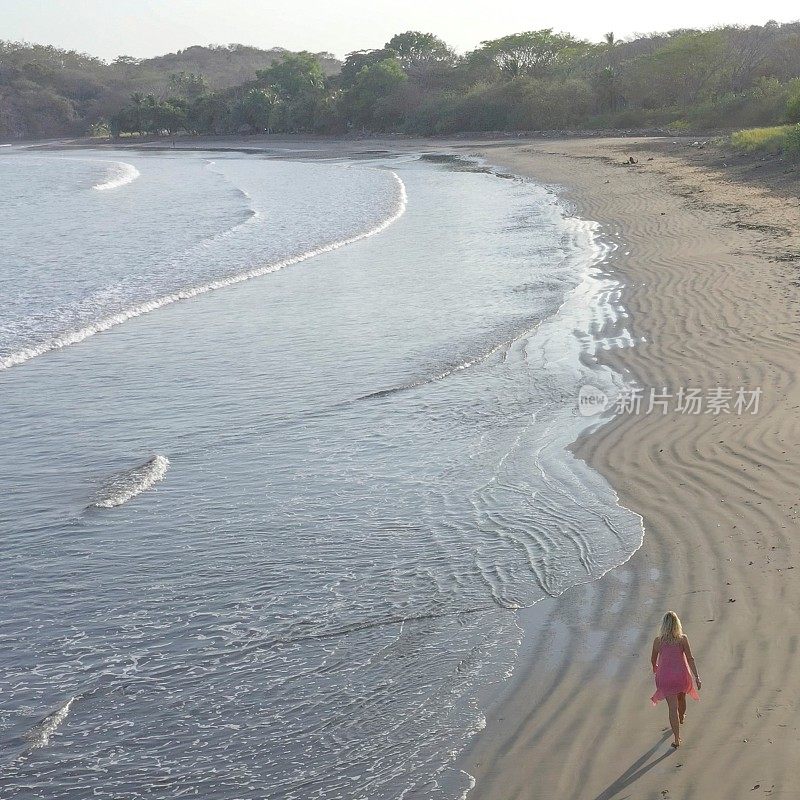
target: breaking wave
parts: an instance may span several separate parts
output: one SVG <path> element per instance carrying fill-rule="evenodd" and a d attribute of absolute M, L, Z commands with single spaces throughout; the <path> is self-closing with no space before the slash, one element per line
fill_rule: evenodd
<path fill-rule="evenodd" d="M 169 461 L 167 457 L 162 455 L 156 455 L 145 463 L 130 470 L 125 471 L 113 477 L 90 505 L 97 508 L 112 508 L 123 504 L 151 487 L 164 478 L 169 467 Z"/>
<path fill-rule="evenodd" d="M 260 267 L 184 289 L 138 304 L 79 329 L 63 333 L 34 346 L 20 350 L 0 359 L 0 371 L 19 365 L 45 353 L 81 342 L 98 333 L 106 331 L 129 320 L 179 301 L 193 298 L 200 295 L 272 273 L 322 254 L 373 236 L 385 230 L 404 214 L 407 204 L 407 193 L 403 181 L 396 173 L 392 172 L 398 191 L 398 200 L 393 213 L 376 226 L 363 232 Z"/>
<path fill-rule="evenodd" d="M 131 183 L 140 176 L 139 170 L 131 164 L 124 162 L 112 162 L 112 166 L 108 171 L 103 182 L 94 185 L 92 188 L 99 191 L 114 189 Z"/>
<path fill-rule="evenodd" d="M 25 737 L 28 743 L 28 748 L 31 750 L 42 748 L 47 746 L 51 737 L 67 717 L 76 698 L 72 697 L 54 712 L 46 717 L 30 731 Z"/>

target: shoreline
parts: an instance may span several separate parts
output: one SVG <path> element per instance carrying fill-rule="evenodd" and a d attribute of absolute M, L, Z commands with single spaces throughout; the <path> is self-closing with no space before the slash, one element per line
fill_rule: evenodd
<path fill-rule="evenodd" d="M 609 266 L 624 283 L 624 303 L 635 340 L 646 340 L 632 348 L 599 351 L 601 362 L 649 387 L 763 386 L 763 407 L 758 416 L 619 416 L 576 442 L 571 450 L 607 480 L 625 507 L 645 517 L 645 543 L 625 563 L 603 576 L 517 613 L 525 634 L 513 675 L 486 712 L 487 725 L 455 764 L 476 779 L 468 800 L 555 797 L 607 800 L 618 797 L 681 797 L 791 796 L 800 741 L 793 715 L 797 685 L 790 666 L 797 646 L 793 610 L 800 599 L 794 568 L 800 557 L 795 485 L 800 399 L 795 352 L 800 330 L 796 264 L 800 262 L 800 210 L 777 193 L 713 167 L 713 156 L 674 148 L 673 141 L 631 139 L 471 141 L 457 140 L 346 141 L 338 156 L 376 155 L 381 144 L 395 151 L 478 155 L 495 167 L 557 187 L 582 218 L 599 221 L 605 233 L 623 243 Z M 690 704 L 685 743 L 677 754 L 670 750 L 664 706 L 652 710 L 649 648 L 657 621 L 669 606 L 684 618 L 704 683 L 700 705 Z M 236 147 L 237 140 L 216 140 L 221 147 L 277 157 L 299 157 L 268 142 L 261 149 Z M 174 149 L 215 150 L 214 140 L 199 147 Z"/>
<path fill-rule="evenodd" d="M 793 712 L 796 687 L 789 665 L 797 645 L 791 610 L 800 597 L 792 569 L 800 554 L 790 534 L 799 528 L 794 508 L 795 444 L 800 436 L 794 412 L 800 403 L 793 349 L 799 331 L 792 266 L 800 220 L 797 210 L 759 187 L 734 186 L 703 164 L 698 167 L 664 151 L 666 145 L 613 140 L 527 143 L 476 151 L 497 167 L 559 187 L 581 216 L 594 219 L 626 245 L 611 265 L 625 283 L 624 298 L 635 337 L 646 340 L 632 349 L 602 351 L 606 363 L 629 373 L 644 387 L 762 386 L 763 408 L 757 416 L 621 415 L 576 443 L 573 451 L 608 479 L 625 506 L 645 517 L 645 541 L 628 562 L 595 582 L 570 589 L 526 620 L 524 650 L 502 700 L 487 712 L 487 724 L 459 763 L 477 781 L 469 799 L 664 797 L 731 798 L 750 792 L 789 797 L 800 747 Z M 649 649 L 660 616 L 669 606 L 683 616 L 704 682 L 700 705 L 690 704 L 684 747 L 671 751 L 664 707 L 651 709 Z M 623 162 L 634 151 L 640 163 L 630 166 Z"/>
<path fill-rule="evenodd" d="M 518 224 L 511 225 L 507 228 L 499 227 L 497 223 L 492 224 L 490 233 L 496 236 L 492 241 L 492 245 L 481 251 L 476 247 L 474 251 L 484 253 L 483 258 L 476 262 L 476 280 L 473 285 L 475 290 L 472 297 L 478 296 L 482 289 L 487 283 L 487 272 L 486 265 L 491 263 L 498 252 L 506 252 L 503 248 L 509 245 L 512 237 L 519 237 L 521 242 L 527 242 L 531 237 L 530 229 L 526 229 L 531 223 L 527 212 L 532 208 L 542 208 L 545 213 L 533 215 L 535 219 L 540 219 L 546 230 L 550 230 L 550 225 L 554 224 L 552 228 L 556 235 L 564 237 L 564 243 L 571 246 L 555 248 L 554 252 L 559 254 L 555 262 L 551 265 L 543 264 L 544 271 L 547 272 L 552 268 L 559 272 L 569 273 L 578 283 L 579 274 L 585 271 L 589 254 L 597 255 L 600 260 L 600 249 L 591 247 L 589 230 L 594 228 L 593 224 L 576 219 L 571 221 L 569 225 L 562 225 L 560 207 L 557 209 L 552 197 L 537 185 L 523 186 L 519 180 L 509 181 L 506 176 L 498 179 L 483 174 L 477 175 L 458 175 L 456 170 L 451 171 L 449 167 L 443 170 L 438 167 L 423 165 L 425 172 L 447 173 L 441 188 L 456 186 L 461 186 L 463 189 L 451 189 L 445 193 L 435 192 L 431 195 L 432 201 L 428 206 L 429 210 L 435 202 L 436 208 L 442 208 L 442 199 L 447 199 L 453 208 L 447 215 L 442 218 L 442 222 L 458 225 L 458 220 L 464 218 L 466 209 L 464 201 L 469 195 L 462 195 L 462 190 L 467 190 L 467 184 L 478 186 L 482 184 L 494 186 L 495 190 L 502 195 L 515 194 L 519 193 L 527 198 L 523 205 L 512 204 L 510 209 L 523 213 L 524 216 L 508 216 L 508 208 L 503 206 L 504 211 L 496 220 L 501 223 L 505 223 L 510 220 L 518 221 Z M 198 296 L 195 304 L 183 306 L 175 304 L 169 309 L 165 309 L 160 323 L 153 317 L 153 323 L 143 322 L 135 322 L 129 327 L 124 327 L 115 334 L 108 337 L 99 337 L 92 342 L 86 344 L 87 349 L 66 350 L 63 355 L 66 359 L 66 363 L 92 365 L 87 371 L 94 377 L 84 376 L 87 381 L 102 381 L 101 375 L 108 376 L 109 372 L 103 369 L 102 354 L 115 351 L 119 353 L 130 352 L 131 343 L 136 342 L 137 348 L 141 348 L 145 358 L 150 364 L 158 362 L 168 375 L 172 370 L 167 366 L 170 362 L 169 350 L 177 357 L 184 370 L 189 364 L 188 372 L 192 374 L 202 374 L 202 369 L 198 369 L 197 362 L 193 360 L 193 349 L 195 353 L 212 352 L 198 343 L 204 340 L 197 328 L 210 324 L 209 329 L 213 331 L 215 327 L 213 320 L 218 315 L 227 320 L 225 325 L 240 332 L 242 325 L 247 325 L 248 315 L 243 311 L 247 304 L 241 304 L 234 299 L 226 305 L 237 308 L 236 319 L 231 318 L 225 311 L 226 302 L 221 304 L 212 298 L 202 298 Z M 575 368 L 583 363 L 577 356 L 580 349 L 580 342 L 584 339 L 588 340 L 592 320 L 601 316 L 608 317 L 597 309 L 603 306 L 602 302 L 594 303 L 595 291 L 574 291 L 577 298 L 573 303 L 574 308 L 572 312 L 561 315 L 563 324 L 556 326 L 559 328 L 557 337 L 551 334 L 550 339 L 565 343 L 564 350 L 558 350 L 557 353 L 569 352 L 570 356 L 569 361 Z M 159 487 L 159 491 L 149 496 L 149 501 L 143 499 L 140 513 L 149 508 L 154 508 L 162 499 L 169 503 L 169 495 L 181 491 L 186 488 L 187 477 L 191 472 L 191 468 L 188 462 L 192 460 L 187 455 L 187 451 L 191 450 L 187 440 L 193 438 L 181 432 L 182 443 L 181 448 L 176 450 L 175 445 L 170 445 L 168 437 L 163 433 L 153 444 L 149 441 L 140 443 L 135 456 L 136 461 L 131 463 L 142 463 L 143 457 L 140 453 L 149 453 L 157 452 L 165 457 L 173 458 L 175 467 L 163 487 Z M 432 742 L 432 759 L 453 758 L 450 754 L 461 750 L 466 743 L 463 736 L 463 731 L 467 729 L 474 729 L 483 722 L 483 714 L 481 709 L 470 706 L 466 702 L 462 705 L 471 715 L 471 719 L 467 720 L 459 715 L 459 720 L 454 716 L 449 724 L 440 729 L 439 735 Z M 475 667 L 475 675 L 480 677 L 480 683 L 475 684 L 477 688 L 483 684 L 483 675 L 487 676 L 491 682 L 499 673 L 510 674 L 510 669 L 506 672 L 506 666 L 510 667 L 512 653 L 516 653 L 519 631 L 516 627 L 514 618 L 511 611 L 502 611 L 503 621 L 498 620 L 499 614 L 495 615 L 495 605 L 489 604 L 488 611 L 493 620 L 499 623 L 500 628 L 508 627 L 512 629 L 509 635 L 497 640 L 503 642 L 495 646 L 487 662 L 494 664 L 500 663 L 502 667 L 498 668 L 492 666 L 480 671 Z M 373 254 L 389 248 L 389 253 L 399 248 L 396 252 L 402 253 L 402 258 L 407 259 L 425 271 L 420 277 L 429 277 L 426 253 L 427 249 L 424 244 L 417 250 L 409 250 L 407 246 L 414 239 L 423 242 L 427 241 L 425 236 L 415 237 L 400 233 L 396 235 L 390 233 L 389 236 L 394 238 L 394 245 L 387 239 L 373 240 L 371 247 Z M 568 423 L 551 426 L 559 439 L 553 453 L 559 457 L 559 461 L 564 460 L 568 453 L 564 452 L 568 443 L 574 439 L 576 434 L 575 423 L 582 427 L 583 420 L 576 420 L 572 418 L 572 403 L 563 402 L 556 404 L 563 407 L 560 410 L 561 419 L 568 418 Z M 463 231 L 465 235 L 474 234 L 476 230 L 481 230 L 481 225 L 484 219 L 494 220 L 496 217 L 486 217 L 492 206 L 490 198 L 481 191 L 476 196 L 476 211 L 474 215 L 474 222 L 465 226 L 457 227 L 456 231 Z M 575 464 L 575 460 L 571 459 L 573 466 L 579 467 L 583 476 L 589 478 L 590 485 L 595 486 L 603 485 L 603 489 L 598 489 L 589 493 L 591 499 L 596 499 L 602 490 L 604 500 L 602 507 L 597 509 L 602 512 L 607 511 L 611 504 L 604 499 L 612 495 L 610 490 L 602 479 L 592 471 L 589 470 L 583 462 Z M 45 360 L 35 362 L 32 366 L 33 373 L 21 372 L 10 376 L 11 384 L 16 384 L 20 386 L 31 385 L 25 377 L 29 374 L 34 375 L 50 372 L 52 367 L 56 367 L 55 361 L 62 361 L 61 357 L 57 356 L 53 360 L 49 357 Z M 271 287 L 269 283 L 258 282 L 260 284 L 252 286 L 248 289 L 231 290 L 233 299 L 237 294 L 240 299 L 245 295 L 254 302 L 257 296 L 263 297 L 274 293 L 275 287 Z M 526 290 L 524 294 L 516 295 L 519 306 L 519 319 L 525 320 L 525 326 L 532 324 L 530 317 L 532 305 L 535 308 L 538 292 L 535 297 L 528 295 Z M 415 195 L 420 203 L 417 207 L 412 203 L 412 213 L 409 219 L 416 215 L 420 216 L 420 223 L 424 232 L 430 218 L 430 213 L 423 204 L 425 193 L 421 191 L 422 187 L 418 186 L 419 194 Z M 86 719 L 97 712 L 82 701 L 75 708 L 68 725 L 64 728 L 64 732 L 68 732 L 72 725 L 80 724 L 81 718 Z M 126 460 L 117 458 L 108 462 L 106 467 L 98 471 L 114 480 L 114 476 L 122 474 L 129 465 Z M 163 331 L 169 328 L 171 324 L 174 329 L 193 330 L 192 341 L 192 346 L 188 347 L 182 342 L 180 337 L 170 336 L 164 336 Z M 317 275 L 311 276 L 308 271 L 302 270 L 297 277 L 302 281 L 300 285 L 325 285 L 319 283 L 319 273 L 325 273 L 325 265 L 321 264 L 319 270 L 312 270 Z M 535 584 L 530 580 L 531 574 L 523 562 L 518 573 L 520 580 L 514 582 L 525 591 L 535 588 Z M 447 269 L 452 265 L 457 267 L 459 273 L 463 273 L 458 280 L 463 282 L 467 262 L 458 258 L 458 250 L 455 250 L 456 258 L 447 258 Z M 132 164 L 141 167 L 144 176 L 145 170 L 141 163 L 143 160 L 131 153 L 129 159 L 123 154 L 108 154 L 107 158 L 119 159 L 124 162 L 130 160 Z M 563 291 L 553 291 L 553 304 L 548 303 L 546 309 L 554 309 L 559 302 L 558 308 L 565 308 L 569 305 L 563 297 Z M 468 336 L 474 336 L 476 328 L 476 319 L 470 315 L 465 317 L 464 328 Z M 457 305 L 460 309 L 459 315 L 463 314 L 464 301 L 468 301 L 468 295 L 459 299 L 457 291 L 451 289 L 447 293 L 449 297 L 454 297 Z M 567 382 L 563 384 L 564 391 L 559 392 L 558 396 L 571 400 L 574 393 L 572 384 Z M 104 521 L 113 519 L 102 515 L 95 514 L 86 516 L 99 527 L 104 527 Z M 147 346 L 146 342 L 162 338 L 171 345 L 163 349 Z M 258 161 L 248 156 L 239 160 L 243 162 L 244 169 L 254 169 L 258 167 Z M 358 256 L 356 252 L 349 254 L 344 250 L 338 257 L 340 265 L 354 258 L 358 261 Z M 231 404 L 241 398 L 241 389 L 237 386 L 237 392 L 231 395 L 223 387 L 223 394 L 227 395 Z M 531 476 L 531 467 L 534 462 L 527 460 L 528 468 L 520 474 L 527 486 Z M 449 343 L 455 329 L 449 325 L 442 330 L 444 340 Z M 380 259 L 373 259 L 367 259 L 369 274 L 376 275 L 374 267 L 380 264 Z M 252 337 L 256 351 L 262 350 L 264 341 L 263 335 Z M 84 195 L 90 199 L 98 197 L 91 193 L 89 186 L 97 185 L 94 176 L 91 181 L 85 184 L 84 188 L 88 194 Z M 499 626 L 490 623 L 487 630 L 490 639 L 495 640 L 495 634 Z M 85 492 L 86 499 L 79 502 L 78 514 L 83 514 L 88 501 L 89 493 Z M 157 380 L 148 385 L 150 391 L 157 395 L 161 392 Z M 459 691 L 466 691 L 461 674 L 456 674 L 455 683 L 460 687 Z M 408 172 L 413 172 L 421 168 L 415 157 L 398 160 L 400 161 L 414 161 L 413 168 Z M 464 640 L 464 631 L 459 619 L 458 626 L 456 636 L 459 641 Z M 114 519 L 120 520 L 120 525 L 124 526 L 126 512 L 112 512 L 117 515 Z M 454 738 L 454 746 L 446 748 L 440 746 L 442 740 Z M 403 717 L 408 725 L 413 728 L 418 727 L 413 717 Z M 557 363 L 561 360 L 555 351 L 548 350 L 551 356 L 549 360 Z M 536 318 L 549 320 L 552 315 L 549 310 L 545 313 L 539 314 Z M 272 169 L 281 166 L 274 161 L 272 165 L 261 162 L 261 167 Z M 409 557 L 413 560 L 419 559 L 423 551 L 422 547 Z M 452 390 L 447 395 L 458 403 L 458 395 L 462 393 L 456 389 L 455 396 Z M 226 353 L 224 345 L 218 349 L 215 343 L 214 354 L 219 355 Z M 226 363 L 226 369 L 230 369 L 236 361 L 222 357 Z M 579 338 L 572 335 L 575 328 L 586 332 Z M 465 663 L 470 672 L 469 659 L 463 659 L 459 664 L 458 673 L 461 673 L 461 663 Z M 448 651 L 452 654 L 451 647 L 444 651 L 440 650 L 437 658 L 448 655 Z M 489 408 L 489 416 L 496 416 L 496 406 Z M 96 392 L 89 388 L 84 394 L 95 397 Z M 424 778 L 432 771 L 427 769 L 418 773 Z M 418 632 L 414 638 L 419 639 L 425 638 L 425 632 Z M 162 155 L 153 155 L 157 163 L 162 164 Z M 392 168 L 392 161 L 387 159 L 381 159 L 381 164 L 388 164 Z M 433 768 L 438 769 L 439 765 L 437 759 L 430 762 Z M 527 274 L 526 264 L 524 262 L 520 264 L 523 274 Z M 545 244 L 552 240 L 548 234 L 541 240 Z M 339 270 L 331 269 L 329 265 L 330 274 L 337 273 L 337 282 L 339 278 Z M 181 415 L 177 414 L 178 428 L 182 427 Z M 431 528 L 428 526 L 428 532 L 422 534 L 423 538 L 429 538 Z M 490 466 L 493 472 L 496 459 L 492 457 Z M 543 486 L 539 493 L 540 498 L 547 493 Z M 471 549 L 467 548 L 467 558 L 472 559 Z M 96 362 L 92 354 L 100 354 L 101 358 Z M 576 564 L 576 573 L 580 578 L 580 565 Z M 211 307 L 216 308 L 216 313 L 206 313 Z M 537 323 L 534 328 L 547 327 L 548 323 L 544 325 Z M 409 661 L 406 657 L 402 663 L 408 668 Z M 68 385 L 73 382 L 65 377 L 64 384 Z M 87 484 L 94 486 L 95 479 L 93 477 Z M 417 735 L 424 733 L 424 728 L 420 726 Z M 470 479 L 472 470 L 466 469 L 466 474 Z M 214 159 L 216 155 L 212 153 L 207 155 L 207 158 Z M 191 161 L 199 161 L 201 164 L 204 159 L 195 159 L 193 155 Z M 525 446 L 524 451 L 531 452 L 531 446 Z M 605 548 L 597 548 L 605 554 L 609 551 Z M 534 437 L 530 440 L 536 445 L 538 437 Z M 576 511 L 581 512 L 580 504 L 576 504 Z M 75 447 L 64 448 L 75 453 Z M 462 574 L 461 570 L 456 569 L 453 574 Z M 526 377 L 531 374 L 529 369 L 525 369 Z M 267 177 L 264 187 L 269 187 L 269 181 Z M 464 552 L 463 544 L 456 549 Z M 291 286 L 291 281 L 287 280 L 284 285 Z M 427 179 L 422 179 L 422 184 L 428 184 Z M 121 380 L 120 386 L 125 387 L 125 381 Z M 450 677 L 445 677 L 446 684 L 450 682 Z M 67 403 L 62 405 L 66 408 L 73 404 Z M 425 532 L 425 526 L 421 525 L 419 529 Z M 487 563 L 491 566 L 493 559 L 488 559 Z M 478 337 L 477 341 L 482 342 L 484 337 Z M 555 281 L 555 287 L 559 286 L 561 282 Z M 584 508 L 588 507 L 589 503 L 583 503 Z M 198 325 L 198 321 L 203 321 L 204 325 Z M 527 417 L 526 409 L 523 409 L 524 416 Z M 410 654 L 414 649 L 413 644 L 409 651 Z M 538 259 L 536 255 L 532 254 L 537 263 Z M 624 557 L 628 556 L 629 550 L 624 553 Z M 118 169 L 112 165 L 112 172 Z M 522 220 L 528 220 L 527 227 Z M 503 561 L 501 555 L 497 564 Z M 184 426 L 188 418 L 183 418 Z M 221 336 L 220 342 L 224 341 L 224 336 Z M 96 153 L 92 152 L 92 157 L 96 157 Z M 409 260 L 409 251 L 413 254 Z M 479 593 L 483 594 L 483 590 L 479 588 Z M 476 651 L 470 649 L 470 655 Z M 522 253 L 529 252 L 523 248 Z M 302 284 L 304 275 L 306 283 Z M 403 632 L 407 626 L 402 625 Z M 305 165 L 297 165 L 305 169 Z M 377 764 L 380 760 L 381 756 L 376 760 Z M 132 508 L 129 513 L 135 513 Z M 541 596 L 536 591 L 536 597 Z M 220 757 L 219 762 L 225 762 Z M 450 718 L 445 715 L 442 719 Z M 176 156 L 176 160 L 183 160 Z M 81 385 L 80 378 L 77 385 Z M 141 380 L 134 382 L 141 384 Z M 456 405 L 451 402 L 450 407 Z M 458 452 L 465 452 L 461 448 Z M 478 658 L 475 663 L 482 660 Z M 280 283 L 280 278 L 275 282 Z M 106 171 L 104 166 L 102 173 Z M 511 231 L 517 231 L 512 235 Z M 571 285 L 570 282 L 563 285 Z M 71 375 L 68 371 L 65 375 Z M 561 382 L 557 386 L 562 387 Z M 553 484 L 558 488 L 559 484 Z M 578 495 L 585 499 L 584 495 Z M 163 519 L 169 519 L 166 515 Z M 635 544 L 639 542 L 639 536 Z M 411 628 L 417 628 L 413 624 Z M 514 253 L 513 249 L 508 252 Z M 503 281 L 504 287 L 507 282 Z M 453 288 L 460 289 L 461 286 Z M 104 402 L 102 408 L 106 407 Z M 517 276 L 510 276 L 512 279 Z M 143 445 L 148 449 L 144 450 Z M 290 277 L 287 272 L 286 277 Z M 379 385 L 384 385 L 382 381 Z M 92 382 L 87 385 L 92 386 Z M 526 393 L 525 397 L 530 397 Z M 393 542 L 396 537 L 392 537 Z M 59 702 L 61 698 L 56 698 Z M 357 782 L 353 785 L 358 786 Z"/>

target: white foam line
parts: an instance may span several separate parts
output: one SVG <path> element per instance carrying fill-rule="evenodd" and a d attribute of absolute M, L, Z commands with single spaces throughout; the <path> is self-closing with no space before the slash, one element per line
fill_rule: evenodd
<path fill-rule="evenodd" d="M 117 168 L 114 176 L 101 183 L 94 185 L 92 188 L 99 191 L 103 191 L 117 188 L 131 183 L 140 176 L 139 170 L 133 165 L 126 162 L 118 161 L 112 162 Z"/>
<path fill-rule="evenodd" d="M 72 706 L 75 701 L 75 697 L 72 697 L 62 706 L 56 711 L 41 722 L 30 734 L 30 744 L 29 746 L 31 750 L 42 748 L 47 746 L 51 737 L 67 717 Z"/>
<path fill-rule="evenodd" d="M 467 772 L 462 770 L 462 774 L 466 776 L 468 781 L 468 785 L 462 793 L 459 800 L 466 800 L 469 794 L 475 787 L 477 783 L 475 777 L 471 774 Z"/>
<path fill-rule="evenodd" d="M 33 157 L 42 160 L 71 161 L 96 164 L 111 164 L 118 168 L 115 176 L 93 186 L 92 189 L 101 191 L 120 187 L 136 180 L 141 174 L 134 165 L 125 162 L 111 159 L 85 158 L 69 156 L 52 156 L 34 152 Z M 32 148 L 37 146 L 32 144 L 30 145 L 17 145 L 21 149 Z M 10 145 L 0 145 L 1 146 L 12 146 Z"/>
<path fill-rule="evenodd" d="M 122 505 L 164 479 L 170 465 L 168 458 L 162 455 L 157 455 L 144 465 L 122 475 L 117 481 L 113 482 L 103 496 L 91 504 L 97 508 L 112 508 Z"/>
<path fill-rule="evenodd" d="M 54 337 L 39 345 L 16 352 L 0 360 L 0 370 L 4 370 L 24 363 L 45 353 L 79 343 L 98 333 L 106 331 L 131 319 L 138 317 L 179 301 L 190 299 L 202 294 L 224 288 L 275 272 L 287 267 L 381 233 L 395 222 L 404 214 L 407 204 L 407 193 L 404 183 L 396 173 L 391 172 L 398 186 L 399 198 L 397 208 L 393 214 L 377 226 L 363 233 L 333 242 L 305 253 L 235 275 L 176 292 L 135 306 L 103 319 L 92 325 Z"/>

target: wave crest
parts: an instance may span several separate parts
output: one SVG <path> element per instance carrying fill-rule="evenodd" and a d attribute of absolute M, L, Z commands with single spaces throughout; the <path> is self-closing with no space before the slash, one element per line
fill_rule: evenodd
<path fill-rule="evenodd" d="M 108 171 L 103 182 L 96 184 L 92 188 L 99 191 L 114 189 L 133 182 L 140 176 L 139 170 L 131 164 L 124 162 L 112 162 L 112 166 Z"/>
<path fill-rule="evenodd" d="M 91 506 L 98 508 L 112 508 L 123 504 L 152 486 L 164 478 L 169 467 L 169 461 L 167 457 L 162 455 L 156 455 L 145 463 L 130 470 L 125 471 L 113 477 L 106 485 Z"/>
<path fill-rule="evenodd" d="M 29 749 L 33 750 L 45 747 L 48 745 L 50 738 L 67 717 L 76 698 L 72 697 L 54 712 L 46 717 L 32 729 L 28 733 L 25 737 L 28 742 Z"/>
<path fill-rule="evenodd" d="M 18 351 L 0 359 L 0 371 L 19 365 L 45 353 L 81 342 L 97 333 L 103 332 L 134 318 L 179 301 L 189 299 L 205 293 L 230 286 L 271 273 L 378 234 L 390 226 L 404 214 L 407 206 L 407 194 L 405 185 L 398 175 L 392 172 L 398 191 L 398 200 L 394 212 L 376 226 L 366 231 L 270 264 L 182 290 L 144 302 L 107 317 L 81 329 L 66 332 L 34 346 Z"/>

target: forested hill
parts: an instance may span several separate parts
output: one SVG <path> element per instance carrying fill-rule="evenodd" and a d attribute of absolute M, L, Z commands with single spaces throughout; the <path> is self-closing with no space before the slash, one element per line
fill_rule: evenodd
<path fill-rule="evenodd" d="M 236 45 L 187 48 L 181 52 L 144 60 L 121 57 L 109 64 L 85 55 L 44 46 L 0 43 L 0 136 L 7 139 L 109 132 L 113 135 L 210 134 L 273 132 L 341 133 L 354 130 L 427 134 L 467 131 L 530 131 L 546 129 L 664 127 L 675 129 L 723 129 L 800 121 L 800 23 L 769 22 L 762 26 L 728 26 L 707 30 L 678 30 L 621 40 L 609 33 L 597 44 L 548 29 L 518 33 L 485 42 L 462 56 L 433 34 L 410 31 L 396 35 L 379 48 L 350 53 L 341 64 L 328 54 L 295 53 Z"/>
<path fill-rule="evenodd" d="M 132 94 L 140 93 L 158 98 L 229 89 L 253 78 L 256 72 L 283 58 L 290 52 L 280 47 L 266 50 L 238 44 L 218 46 L 193 46 L 181 51 L 148 59 L 121 56 L 110 64 L 88 55 L 35 44 L 0 41 L 0 137 L 7 139 L 89 134 L 95 126 L 108 123 L 111 117 L 129 102 Z M 327 52 L 315 55 L 326 75 L 337 74 L 342 64 Z"/>

